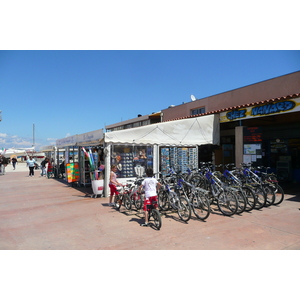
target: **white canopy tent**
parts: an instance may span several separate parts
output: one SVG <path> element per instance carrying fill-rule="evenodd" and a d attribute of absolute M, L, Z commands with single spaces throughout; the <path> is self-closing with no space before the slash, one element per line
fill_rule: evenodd
<path fill-rule="evenodd" d="M 104 133 L 104 141 L 106 146 L 105 151 L 106 156 L 105 163 L 105 186 L 106 196 L 108 196 L 108 185 L 110 170 L 110 165 L 111 145 L 153 145 L 153 169 L 156 173 L 159 169 L 159 146 L 178 147 L 193 147 L 201 145 L 213 144 L 218 145 L 220 142 L 220 130 L 219 115 L 208 115 L 199 117 L 185 119 L 159 123 L 130 129 Z"/>
<path fill-rule="evenodd" d="M 219 120 L 219 115 L 208 115 L 200 117 L 178 120 L 160 123 L 144 126 L 136 128 L 117 131 L 105 133 L 104 141 L 107 144 L 111 143 L 116 144 L 144 144 L 164 146 L 191 146 L 207 144 L 219 144 L 220 139 Z"/>

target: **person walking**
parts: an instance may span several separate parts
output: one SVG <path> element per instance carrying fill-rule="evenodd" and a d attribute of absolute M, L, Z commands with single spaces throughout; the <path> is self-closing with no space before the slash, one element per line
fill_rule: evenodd
<path fill-rule="evenodd" d="M 148 213 L 147 206 L 149 205 L 153 205 L 157 210 L 157 190 L 159 190 L 161 186 L 161 185 L 154 176 L 153 171 L 150 167 L 146 169 L 146 174 L 147 178 L 144 179 L 141 185 L 138 190 L 140 194 L 143 188 L 145 192 L 145 198 L 143 207 L 145 218 L 145 223 L 143 223 L 139 226 L 145 226 L 145 227 L 149 226 L 148 221 Z"/>
<path fill-rule="evenodd" d="M 2 166 L 3 168 L 3 157 L 1 153 L 0 156 L 0 175 L 3 175 Z"/>
<path fill-rule="evenodd" d="M 12 161 L 13 170 L 15 170 L 16 165 L 17 161 L 17 160 L 14 156 L 11 161 Z"/>
<path fill-rule="evenodd" d="M 1 155 L 0 156 L 0 167 L 1 175 L 5 175 L 6 171 L 5 173 L 5 169 L 8 163 L 8 159 L 5 157 Z"/>
<path fill-rule="evenodd" d="M 48 175 L 45 173 L 47 173 L 46 170 L 46 164 L 48 163 L 49 159 L 46 157 L 41 163 L 41 177 Z"/>
<path fill-rule="evenodd" d="M 31 155 L 28 160 L 27 158 L 27 162 L 26 160 L 27 165 L 29 168 L 29 177 L 33 177 L 34 175 L 34 170 L 36 162 L 32 157 Z"/>

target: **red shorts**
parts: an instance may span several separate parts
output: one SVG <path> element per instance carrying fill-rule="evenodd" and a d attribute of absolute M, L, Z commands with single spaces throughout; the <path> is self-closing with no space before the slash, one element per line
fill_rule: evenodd
<path fill-rule="evenodd" d="M 149 209 L 147 209 L 148 204 L 149 205 L 153 205 L 155 209 L 156 208 L 158 207 L 157 200 L 157 196 L 153 196 L 148 198 L 147 197 L 144 201 L 144 203 L 143 210 L 145 211 L 149 211 Z M 155 202 L 157 203 L 152 203 Z"/>
<path fill-rule="evenodd" d="M 117 188 L 115 185 L 111 184 L 109 184 L 110 189 L 110 193 L 112 197 L 115 193 L 115 195 L 119 195 L 119 191 L 118 193 Z"/>

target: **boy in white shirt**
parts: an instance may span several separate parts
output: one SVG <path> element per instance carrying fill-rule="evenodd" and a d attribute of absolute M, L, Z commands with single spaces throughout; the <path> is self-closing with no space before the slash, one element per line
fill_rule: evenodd
<path fill-rule="evenodd" d="M 141 191 L 143 188 L 145 192 L 145 197 L 144 204 L 143 208 L 145 216 L 145 223 L 141 224 L 141 226 L 145 226 L 145 227 L 149 226 L 148 221 L 148 215 L 147 206 L 153 204 L 155 208 L 157 209 L 157 190 L 160 189 L 161 185 L 153 176 L 153 170 L 149 167 L 146 171 L 147 178 L 144 179 L 140 187 L 139 188 L 138 192 L 142 192 Z M 155 200 L 156 203 L 152 204 Z"/>

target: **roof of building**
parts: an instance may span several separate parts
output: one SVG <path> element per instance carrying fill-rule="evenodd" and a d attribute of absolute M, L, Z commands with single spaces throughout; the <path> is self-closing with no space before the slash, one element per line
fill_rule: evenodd
<path fill-rule="evenodd" d="M 191 118 L 213 114 L 215 114 L 227 111 L 235 110 L 256 105 L 260 105 L 269 103 L 273 103 L 278 102 L 284 100 L 300 97 L 300 93 L 296 93 L 298 94 L 293 94 L 282 97 L 273 98 L 271 99 L 254 102 L 253 102 L 246 104 L 234 106 L 229 107 L 217 110 L 211 111 L 205 113 L 194 115 L 185 116 L 177 118 L 171 119 L 172 120 L 163 121 L 166 122 L 176 120 Z"/>

